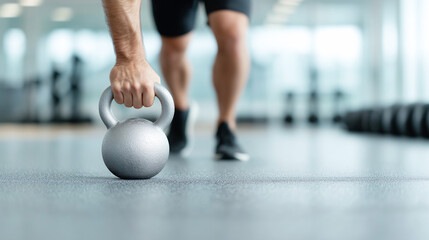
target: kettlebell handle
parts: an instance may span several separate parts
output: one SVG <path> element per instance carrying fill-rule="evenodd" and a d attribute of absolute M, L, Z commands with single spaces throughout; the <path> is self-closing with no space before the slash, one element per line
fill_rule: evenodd
<path fill-rule="evenodd" d="M 155 93 L 156 97 L 160 100 L 162 108 L 161 114 L 158 120 L 153 123 L 162 129 L 166 129 L 171 122 L 174 114 L 174 104 L 173 99 L 171 95 L 167 89 L 160 84 L 156 83 L 154 85 Z M 109 129 L 115 126 L 119 122 L 113 114 L 111 108 L 111 104 L 114 98 L 110 85 L 103 93 L 100 99 L 99 104 L 99 113 L 102 120 L 105 125 Z"/>

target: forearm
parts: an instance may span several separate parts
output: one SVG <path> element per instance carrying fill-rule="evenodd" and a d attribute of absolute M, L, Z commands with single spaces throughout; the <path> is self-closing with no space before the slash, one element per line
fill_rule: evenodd
<path fill-rule="evenodd" d="M 110 30 L 118 63 L 136 61 L 141 61 L 145 59 L 144 49 L 142 39 L 140 19 L 140 14 L 141 0 L 103 0 L 103 3 L 107 20 Z"/>

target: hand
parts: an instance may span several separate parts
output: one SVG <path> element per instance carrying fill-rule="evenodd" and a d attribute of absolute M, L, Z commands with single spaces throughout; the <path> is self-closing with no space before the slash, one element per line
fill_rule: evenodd
<path fill-rule="evenodd" d="M 119 104 L 123 104 L 127 107 L 132 107 L 139 109 L 143 106 L 148 107 L 152 106 L 155 97 L 154 86 L 155 83 L 160 83 L 160 78 L 150 65 L 144 60 L 139 61 L 133 61 L 125 63 L 116 63 L 116 64 L 111 71 L 110 78 L 111 85 L 115 101 Z"/>

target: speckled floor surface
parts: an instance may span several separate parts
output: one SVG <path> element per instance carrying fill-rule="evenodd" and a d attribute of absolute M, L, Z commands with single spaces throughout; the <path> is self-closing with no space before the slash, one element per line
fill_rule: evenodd
<path fill-rule="evenodd" d="M 194 151 L 188 159 L 171 158 L 163 171 L 152 180 L 136 181 L 118 180 L 109 173 L 102 162 L 100 148 L 103 130 L 90 128 L 58 130 L 50 127 L 14 130 L 6 127 L 0 128 L 0 239 L 227 239 L 378 239 L 429 239 L 429 141 L 353 135 L 331 128 L 312 129 L 306 128 L 289 129 L 276 126 L 240 129 L 240 140 L 252 155 L 250 162 L 217 162 L 212 159 L 213 141 L 211 131 L 199 131 Z"/>

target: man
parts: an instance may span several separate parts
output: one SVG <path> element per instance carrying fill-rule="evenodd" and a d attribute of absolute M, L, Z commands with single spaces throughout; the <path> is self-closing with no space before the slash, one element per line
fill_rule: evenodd
<path fill-rule="evenodd" d="M 187 127 L 191 111 L 196 110 L 189 106 L 188 91 L 191 75 L 191 67 L 186 58 L 185 53 L 192 35 L 198 6 L 200 2 L 204 3 L 208 19 L 208 23 L 216 39 L 218 51 L 213 68 L 213 83 L 216 91 L 219 112 L 216 137 L 217 142 L 215 154 L 218 159 L 248 160 L 248 156 L 237 143 L 234 133 L 236 126 L 236 106 L 247 79 L 249 70 L 249 59 L 246 42 L 247 32 L 249 22 L 250 0 L 152 0 L 152 9 L 157 29 L 161 35 L 162 45 L 160 56 L 160 61 L 163 74 L 174 100 L 176 110 L 168 136 L 172 153 L 183 153 L 190 144 L 187 134 Z M 112 37 L 117 58 L 116 63 L 110 74 L 110 80 L 115 100 L 119 104 L 123 104 L 127 107 L 141 108 L 142 106 L 149 107 L 154 103 L 154 83 L 160 83 L 160 78 L 146 61 L 142 39 L 140 23 L 140 12 L 141 0 L 103 0 L 106 14 Z"/>

